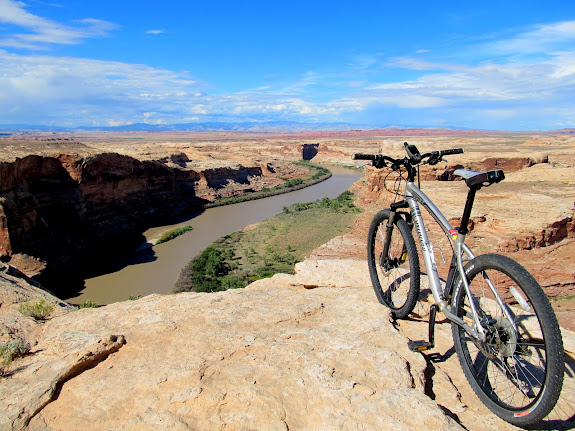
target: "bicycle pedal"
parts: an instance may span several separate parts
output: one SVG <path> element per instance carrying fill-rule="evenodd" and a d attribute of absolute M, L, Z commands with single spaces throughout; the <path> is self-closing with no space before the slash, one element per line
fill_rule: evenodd
<path fill-rule="evenodd" d="M 418 340 L 416 341 L 409 341 L 408 344 L 408 348 L 412 351 L 416 352 L 421 351 L 425 351 L 430 349 L 434 347 L 434 344 L 430 342 L 423 340 Z"/>

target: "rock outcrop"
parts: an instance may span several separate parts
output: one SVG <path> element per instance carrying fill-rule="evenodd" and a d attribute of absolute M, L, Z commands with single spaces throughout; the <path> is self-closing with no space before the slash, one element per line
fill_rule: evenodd
<path fill-rule="evenodd" d="M 426 364 L 422 357 L 409 351 L 404 339 L 366 289 L 351 288 L 306 290 L 290 275 L 279 275 L 270 280 L 259 281 L 244 289 L 212 294 L 153 295 L 139 300 L 120 303 L 96 309 L 85 309 L 54 318 L 44 324 L 42 336 L 31 355 L 20 360 L 18 371 L 0 384 L 0 400 L 4 407 L 0 424 L 4 427 L 39 429 L 223 429 L 414 429 L 462 429 L 425 395 L 424 374 Z M 71 378 L 67 370 L 95 351 L 95 346 L 104 345 L 110 334 L 121 334 L 125 337 L 125 346 L 101 350 L 110 356 Z M 40 402 L 56 386 L 58 394 L 47 397 L 53 402 Z"/>
<path fill-rule="evenodd" d="M 341 259 L 318 263 L 331 268 L 322 280 L 307 281 L 318 261 L 303 263 L 295 275 L 280 274 L 252 284 L 246 288 L 211 294 L 184 293 L 164 296 L 156 295 L 94 309 L 85 309 L 52 316 L 35 336 L 30 354 L 14 362 L 9 377 L 0 381 L 0 429 L 59 430 L 91 429 L 272 430 L 413 430 L 515 430 L 487 411 L 471 393 L 449 350 L 449 325 L 438 324 L 438 347 L 427 356 L 408 350 L 406 334 L 412 337 L 426 332 L 426 322 L 417 320 L 394 323 L 387 309 L 379 304 L 363 275 L 365 262 Z M 562 422 L 573 414 L 573 381 L 568 378 L 560 408 L 550 419 Z M 572 335 L 566 331 L 566 349 L 575 350 Z M 446 362 L 433 361 L 433 357 L 450 359 Z"/>

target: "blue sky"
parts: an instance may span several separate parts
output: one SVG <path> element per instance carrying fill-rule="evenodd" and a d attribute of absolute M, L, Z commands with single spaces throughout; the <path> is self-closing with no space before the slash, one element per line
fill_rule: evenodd
<path fill-rule="evenodd" d="M 127 0 L 46 0 L 0 0 L 0 124 L 38 124 L 72 126 L 108 126 L 142 122 L 161 124 L 213 121 L 265 121 L 344 122 L 377 126 L 458 127 L 503 130 L 546 130 L 575 126 L 575 1 L 515 1 L 451 2 L 343 1 L 183 1 L 147 2 Z"/>

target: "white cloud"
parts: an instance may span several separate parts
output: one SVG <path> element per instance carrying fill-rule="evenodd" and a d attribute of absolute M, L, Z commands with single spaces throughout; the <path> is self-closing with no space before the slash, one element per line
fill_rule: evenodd
<path fill-rule="evenodd" d="M 565 44 L 570 44 L 572 47 L 575 40 L 575 21 L 565 21 L 553 23 L 537 25 L 527 31 L 522 32 L 514 37 L 486 44 L 487 48 L 495 52 L 515 55 L 522 54 L 543 53 L 549 50 L 554 50 Z"/>
<path fill-rule="evenodd" d="M 175 123 L 191 117 L 196 121 L 216 118 L 220 120 L 263 119 L 321 119 L 326 116 L 336 116 L 343 110 L 349 109 L 349 102 L 314 103 L 288 94 L 268 93 L 264 90 L 223 95 L 213 95 L 203 92 L 205 85 L 192 79 L 189 75 L 143 65 L 78 58 L 67 58 L 42 55 L 19 55 L 0 50 L 0 109 L 3 123 L 58 124 L 71 126 L 88 125 L 128 124 L 137 122 L 162 123 Z M 313 75 L 307 74 L 305 80 L 314 80 Z"/>
<path fill-rule="evenodd" d="M 374 103 L 422 112 L 429 108 L 440 107 L 457 110 L 448 113 L 460 117 L 466 114 L 474 118 L 519 118 L 523 116 L 533 123 L 537 123 L 537 116 L 533 111 L 545 112 L 545 116 L 551 118 L 555 112 L 558 121 L 566 116 L 566 111 L 575 97 L 575 21 L 538 26 L 506 39 L 474 47 L 484 61 L 478 64 L 469 64 L 468 52 L 462 53 L 462 64 L 426 61 L 416 58 L 406 57 L 392 58 L 383 65 L 392 70 L 406 69 L 412 74 L 418 72 L 419 76 L 413 79 L 372 84 L 363 91 L 357 92 L 354 97 L 360 101 L 370 100 Z M 563 46 L 570 49 L 555 49 Z M 489 57 L 490 51 L 496 55 Z"/>
<path fill-rule="evenodd" d="M 355 57 L 340 68 L 309 70 L 290 80 L 277 76 L 267 76 L 268 81 L 259 86 L 232 94 L 210 94 L 205 91 L 210 87 L 186 74 L 145 65 L 77 58 L 15 54 L 0 50 L 0 121 L 7 123 L 26 123 L 76 125 L 128 124 L 138 122 L 169 123 L 212 120 L 229 121 L 279 119 L 309 121 L 359 121 L 372 118 L 379 123 L 400 122 L 417 125 L 438 124 L 473 127 L 488 127 L 492 125 L 510 128 L 507 124 L 533 124 L 536 129 L 542 120 L 550 124 L 567 124 L 575 119 L 572 101 L 575 97 L 575 20 L 536 26 L 507 39 L 466 48 L 464 52 L 456 53 L 447 61 L 434 51 L 420 50 L 409 56 L 386 58 L 380 53 Z M 84 38 L 105 36 L 113 24 L 88 18 L 71 27 L 28 13 L 24 3 L 11 0 L 0 0 L 0 23 L 23 27 L 25 32 L 0 39 L 0 46 L 38 49 L 57 43 L 63 44 L 80 43 Z M 165 30 L 147 30 L 150 35 L 161 35 Z"/>
<path fill-rule="evenodd" d="M 110 30 L 115 29 L 115 25 L 109 22 L 91 18 L 87 18 L 79 21 L 80 26 L 67 26 L 30 13 L 25 10 L 26 4 L 20 1 L 8 0 L 0 0 L 0 23 L 14 25 L 23 28 L 25 32 L 11 35 L 0 39 L 0 46 L 25 49 L 46 49 L 49 44 L 78 44 L 84 39 L 94 37 L 101 37 L 107 35 Z"/>
<path fill-rule="evenodd" d="M 88 124 L 92 120 L 96 121 L 108 111 L 118 111 L 127 118 L 123 119 L 113 116 L 119 121 L 126 122 L 141 115 L 143 111 L 149 111 L 171 113 L 177 103 L 187 103 L 191 98 L 202 99 L 193 95 L 198 93 L 202 86 L 187 75 L 147 66 L 87 59 L 32 55 L 26 56 L 8 53 L 0 49 L 0 112 L 6 113 L 11 106 L 13 114 L 29 112 L 39 116 L 34 120 L 43 123 L 42 115 L 68 123 Z M 2 120 L 6 122 L 15 122 L 20 119 L 4 114 Z M 85 115 L 92 118 L 78 118 L 77 113 L 85 109 Z"/>

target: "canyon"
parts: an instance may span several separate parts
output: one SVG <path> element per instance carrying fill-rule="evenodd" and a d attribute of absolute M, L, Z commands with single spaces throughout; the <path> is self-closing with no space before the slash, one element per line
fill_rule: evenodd
<path fill-rule="evenodd" d="M 462 147 L 466 152 L 432 167 L 421 168 L 422 187 L 457 226 L 467 191 L 451 174 L 460 167 L 478 170 L 501 168 L 506 174 L 506 181 L 479 192 L 472 219 L 471 244 L 482 252 L 493 251 L 508 253 L 534 273 L 553 297 L 563 298 L 561 305 L 571 305 L 575 282 L 573 265 L 575 173 L 575 137 L 568 133 L 500 133 L 421 130 L 399 130 L 330 132 L 311 132 L 292 134 L 214 132 L 178 133 L 80 133 L 76 135 L 29 133 L 3 137 L 0 149 L 0 253 L 3 258 L 29 275 L 66 273 L 71 278 L 74 271 L 89 275 L 98 270 L 86 263 L 114 260 L 117 254 L 136 247 L 143 241 L 142 232 L 150 226 L 162 224 L 169 218 L 222 197 L 239 195 L 276 186 L 288 180 L 305 176 L 310 169 L 292 162 L 306 160 L 325 165 L 353 166 L 352 154 L 382 152 L 397 157 L 402 156 L 404 140 L 417 145 L 422 152 L 436 149 Z M 386 172 L 367 167 L 363 184 L 355 190 L 367 213 L 354 230 L 359 237 L 363 236 L 373 212 L 387 206 L 394 196 L 383 188 Z"/>
<path fill-rule="evenodd" d="M 129 234 L 137 237 L 144 224 L 152 223 L 188 205 L 275 184 L 306 174 L 292 162 L 306 158 L 322 164 L 352 165 L 351 154 L 384 152 L 395 157 L 402 156 L 404 139 L 418 146 L 422 152 L 463 146 L 465 153 L 421 170 L 422 188 L 456 226 L 466 198 L 466 187 L 451 174 L 459 166 L 475 169 L 503 168 L 507 176 L 504 182 L 479 191 L 473 211 L 469 244 L 478 254 L 491 251 L 506 254 L 530 269 L 552 301 L 563 329 L 566 364 L 566 381 L 559 405 L 543 425 L 552 429 L 571 429 L 575 415 L 575 339 L 573 322 L 575 279 L 575 224 L 575 137 L 561 134 L 416 134 L 409 136 L 329 134 L 287 136 L 219 134 L 172 135 L 94 134 L 79 142 L 77 135 L 54 143 L 39 136 L 13 136 L 2 142 L 0 173 L 2 187 L 1 244 L 6 263 L 0 263 L 0 341 L 21 337 L 30 343 L 31 351 L 8 366 L 0 385 L 0 428 L 5 429 L 214 429 L 423 429 L 516 430 L 487 411 L 469 388 L 453 354 L 449 323 L 438 322 L 436 348 L 426 355 L 408 351 L 407 342 L 425 332 L 428 304 L 423 297 L 412 319 L 395 322 L 372 292 L 365 260 L 365 237 L 372 215 L 394 200 L 394 177 L 372 167 L 364 167 L 364 177 L 351 187 L 363 212 L 349 233 L 329 241 L 296 266 L 295 274 L 280 274 L 239 289 L 211 294 L 152 295 L 99 308 L 76 310 L 43 290 L 30 278 L 48 257 L 62 263 L 98 243 L 114 250 Z M 21 315 L 19 305 L 40 299 L 54 303 L 54 309 L 43 323 Z M 434 245 L 443 248 L 441 232 L 429 231 Z"/>
<path fill-rule="evenodd" d="M 100 256 L 106 256 L 110 260 L 129 249 L 135 249 L 142 241 L 142 232 L 151 226 L 156 225 L 221 198 L 274 187 L 291 179 L 304 177 L 311 169 L 268 157 L 246 160 L 202 160 L 191 162 L 185 153 L 176 152 L 155 158 L 146 154 L 139 158 L 117 152 L 100 152 L 84 145 L 72 142 L 65 145 L 66 154 L 54 154 L 52 146 L 37 149 L 34 154 L 13 155 L 19 153 L 4 146 L 0 164 L 0 253 L 27 274 L 69 272 L 74 268 L 79 274 L 94 271 L 89 262 L 104 260 Z"/>
<path fill-rule="evenodd" d="M 332 257 L 340 248 L 359 249 L 362 245 L 351 235 L 332 239 L 307 260 L 296 265 L 296 275 L 278 274 L 240 289 L 210 294 L 188 293 L 148 296 L 103 307 L 75 310 L 34 286 L 22 274 L 5 265 L 0 265 L 0 327 L 3 333 L 27 339 L 32 346 L 29 354 L 13 362 L 0 382 L 0 429 L 27 430 L 122 429 L 132 430 L 173 429 L 180 430 L 245 429 L 298 430 L 321 429 L 370 430 L 518 430 L 490 413 L 473 394 L 453 353 L 450 324 L 440 320 L 436 328 L 436 347 L 424 355 L 407 349 L 408 340 L 420 337 L 427 330 L 426 313 L 430 308 L 424 297 L 413 318 L 395 322 L 387 309 L 378 303 L 372 291 L 365 260 Z M 562 330 L 567 364 L 563 391 L 557 407 L 541 425 L 545 429 L 572 430 L 575 413 L 575 332 Z M 20 315 L 18 305 L 41 298 L 54 303 L 55 309 L 44 323 Z"/>

